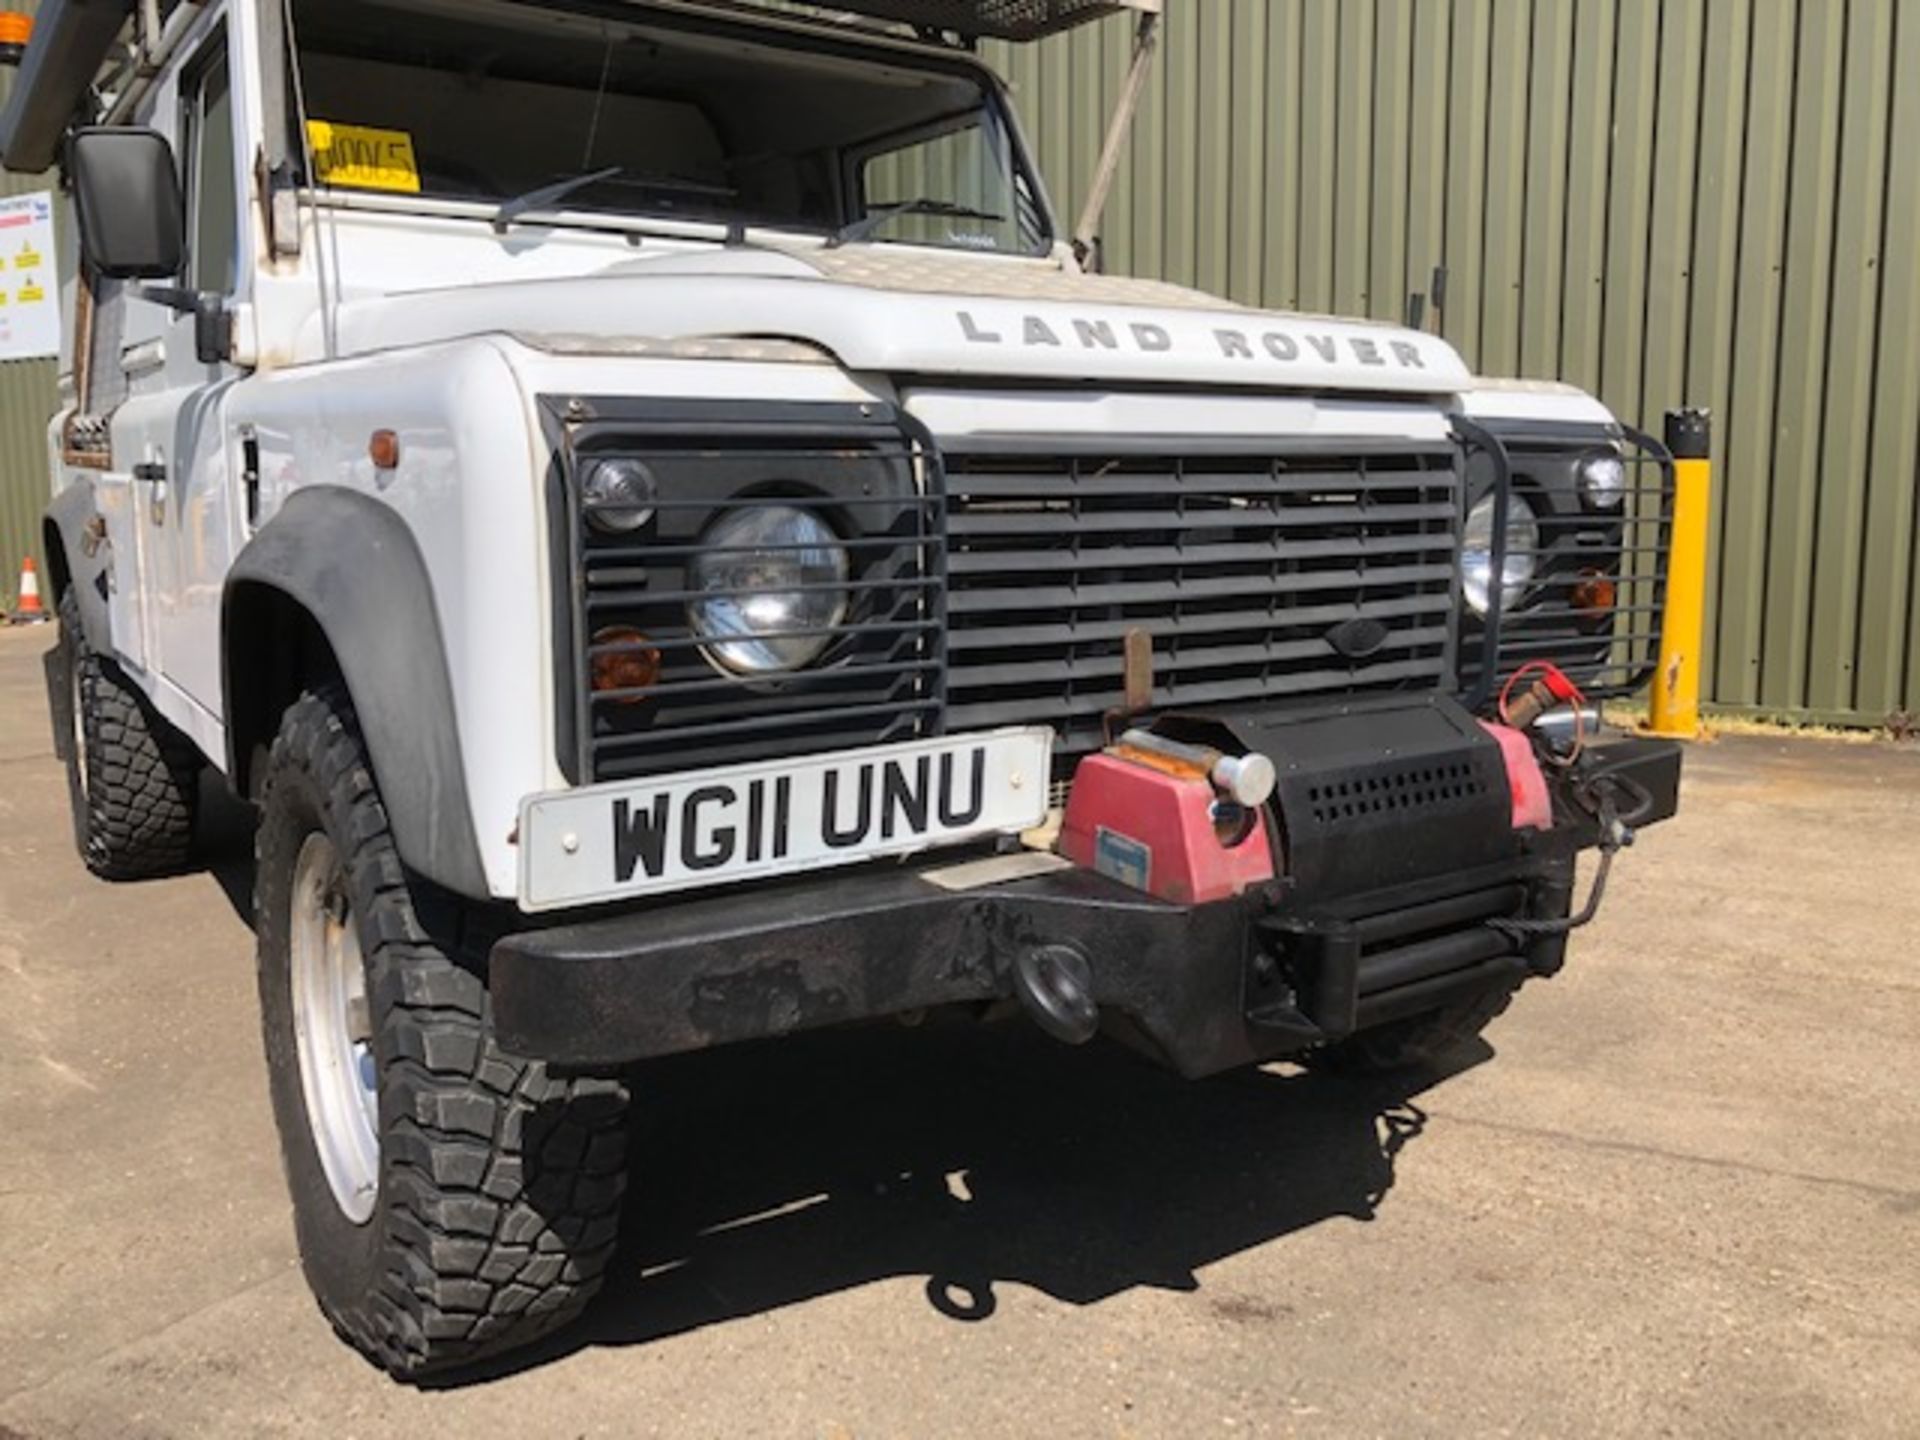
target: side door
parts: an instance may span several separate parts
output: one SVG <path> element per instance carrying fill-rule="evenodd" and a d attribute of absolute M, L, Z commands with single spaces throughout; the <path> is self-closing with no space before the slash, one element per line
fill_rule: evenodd
<path fill-rule="evenodd" d="M 234 494 L 238 440 L 227 433 L 227 397 L 242 373 L 229 363 L 205 363 L 196 357 L 195 318 L 136 301 L 148 333 L 121 352 L 129 398 L 114 418 L 115 453 L 134 461 L 148 617 L 149 667 L 211 715 L 220 710 L 219 614 L 222 582 L 238 541 Z M 180 283 L 186 288 L 234 302 L 242 288 L 244 207 L 229 39 L 223 19 L 215 24 L 157 98 L 152 124 L 172 137 L 187 205 L 187 257 Z"/>

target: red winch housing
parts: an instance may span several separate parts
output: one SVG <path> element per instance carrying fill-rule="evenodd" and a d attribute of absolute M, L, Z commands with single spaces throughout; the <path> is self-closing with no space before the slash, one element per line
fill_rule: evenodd
<path fill-rule="evenodd" d="M 1219 794 L 1205 766 L 1123 744 L 1082 760 L 1075 773 L 1058 849 L 1068 860 L 1176 904 L 1196 904 L 1229 898 L 1276 876 L 1275 842 L 1264 803 L 1248 807 Z"/>

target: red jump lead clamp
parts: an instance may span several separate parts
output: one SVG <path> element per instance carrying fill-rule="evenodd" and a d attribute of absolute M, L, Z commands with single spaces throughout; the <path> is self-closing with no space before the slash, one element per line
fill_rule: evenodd
<path fill-rule="evenodd" d="M 1533 660 L 1519 667 L 1503 686 L 1497 704 L 1500 721 L 1516 730 L 1527 731 L 1547 711 L 1561 705 L 1571 706 L 1573 716 L 1573 741 L 1565 756 L 1554 753 L 1551 747 L 1541 747 L 1556 764 L 1568 765 L 1578 758 L 1586 740 L 1585 725 L 1586 698 L 1575 683 L 1558 667 L 1547 661 Z"/>

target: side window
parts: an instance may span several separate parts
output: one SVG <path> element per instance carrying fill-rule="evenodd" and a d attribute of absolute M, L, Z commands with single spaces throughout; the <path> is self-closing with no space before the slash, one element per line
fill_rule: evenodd
<path fill-rule="evenodd" d="M 182 154 L 189 220 L 188 285 L 203 292 L 228 293 L 234 289 L 238 270 L 238 217 L 234 175 L 234 140 L 227 50 L 224 37 L 213 44 L 204 58 L 182 81 Z"/>

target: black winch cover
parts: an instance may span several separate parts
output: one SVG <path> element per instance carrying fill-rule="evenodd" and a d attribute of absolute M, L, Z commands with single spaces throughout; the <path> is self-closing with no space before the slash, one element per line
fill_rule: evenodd
<path fill-rule="evenodd" d="M 1274 801 L 1284 834 L 1287 873 L 1300 895 L 1319 902 L 1407 885 L 1441 875 L 1501 863 L 1518 854 L 1504 759 L 1499 745 L 1464 708 L 1447 696 L 1433 695 L 1351 703 L 1336 712 L 1302 715 L 1283 709 L 1224 711 L 1201 717 L 1171 717 L 1156 729 L 1207 742 L 1210 727 L 1222 729 L 1247 750 L 1272 759 L 1278 779 Z"/>

